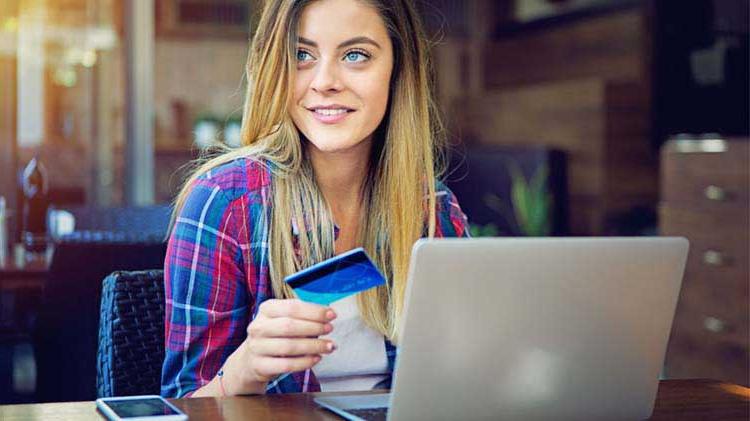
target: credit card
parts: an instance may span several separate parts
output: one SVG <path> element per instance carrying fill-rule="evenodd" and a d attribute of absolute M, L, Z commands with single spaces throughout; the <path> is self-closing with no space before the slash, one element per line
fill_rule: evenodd
<path fill-rule="evenodd" d="M 380 285 L 384 285 L 386 280 L 368 256 L 363 248 L 357 248 L 324 261 L 291 275 L 287 276 L 285 280 L 292 288 L 301 300 L 326 306 L 336 301 L 351 295 Z"/>

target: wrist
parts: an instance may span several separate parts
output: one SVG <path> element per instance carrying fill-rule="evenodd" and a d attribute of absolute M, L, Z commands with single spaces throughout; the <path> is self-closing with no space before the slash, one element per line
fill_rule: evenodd
<path fill-rule="evenodd" d="M 226 396 L 233 396 L 247 394 L 264 394 L 268 382 L 248 379 L 242 375 L 245 367 L 235 367 L 233 363 L 233 359 L 231 355 L 220 371 L 223 376 L 217 376 L 220 391 Z"/>
<path fill-rule="evenodd" d="M 216 377 L 220 394 L 221 397 L 225 397 L 230 396 L 227 392 L 224 383 L 224 369 L 223 367 L 217 372 Z"/>

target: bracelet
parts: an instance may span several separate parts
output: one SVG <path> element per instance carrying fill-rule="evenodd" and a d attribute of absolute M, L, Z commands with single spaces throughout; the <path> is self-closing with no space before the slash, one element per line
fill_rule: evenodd
<path fill-rule="evenodd" d="M 227 397 L 227 396 L 223 383 L 223 379 L 224 373 L 223 368 L 219 370 L 217 374 L 218 380 L 219 385 L 222 396 L 223 397 Z"/>

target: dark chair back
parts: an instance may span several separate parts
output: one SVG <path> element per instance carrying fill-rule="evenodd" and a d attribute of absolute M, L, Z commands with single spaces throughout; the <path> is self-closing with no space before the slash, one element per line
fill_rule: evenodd
<path fill-rule="evenodd" d="M 33 332 L 33 345 L 37 368 L 37 401 L 44 402 L 76 401 L 93 400 L 96 396 L 96 375 L 99 321 L 102 279 L 114 271 L 123 270 L 147 270 L 162 267 L 166 253 L 166 244 L 162 242 L 93 242 L 74 241 L 60 243 L 56 245 L 39 312 Z"/>
<path fill-rule="evenodd" d="M 160 394 L 161 369 L 164 357 L 164 318 L 165 308 L 163 270 L 129 272 L 114 272 L 103 280 L 99 330 L 99 346 L 97 356 L 97 396 L 101 397 Z"/>
<path fill-rule="evenodd" d="M 108 207 L 75 206 L 51 208 L 48 212 L 63 210 L 69 212 L 74 220 L 74 232 L 63 237 L 67 241 L 89 241 L 93 238 L 112 239 L 119 241 L 147 240 L 153 242 L 160 242 L 166 237 L 172 209 L 169 205 L 153 205 L 152 206 Z"/>

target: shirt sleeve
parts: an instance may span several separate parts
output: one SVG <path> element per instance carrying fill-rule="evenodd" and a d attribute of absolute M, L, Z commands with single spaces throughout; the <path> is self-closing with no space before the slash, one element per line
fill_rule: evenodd
<path fill-rule="evenodd" d="M 161 392 L 162 396 L 177 398 L 189 396 L 212 379 L 228 357 L 244 341 L 251 312 L 251 295 L 247 286 L 244 250 L 247 242 L 247 226 L 240 199 L 230 200 L 220 186 L 206 178 L 199 178 L 194 182 L 184 205 L 177 217 L 169 239 L 165 264 L 165 358 L 162 371 Z"/>

